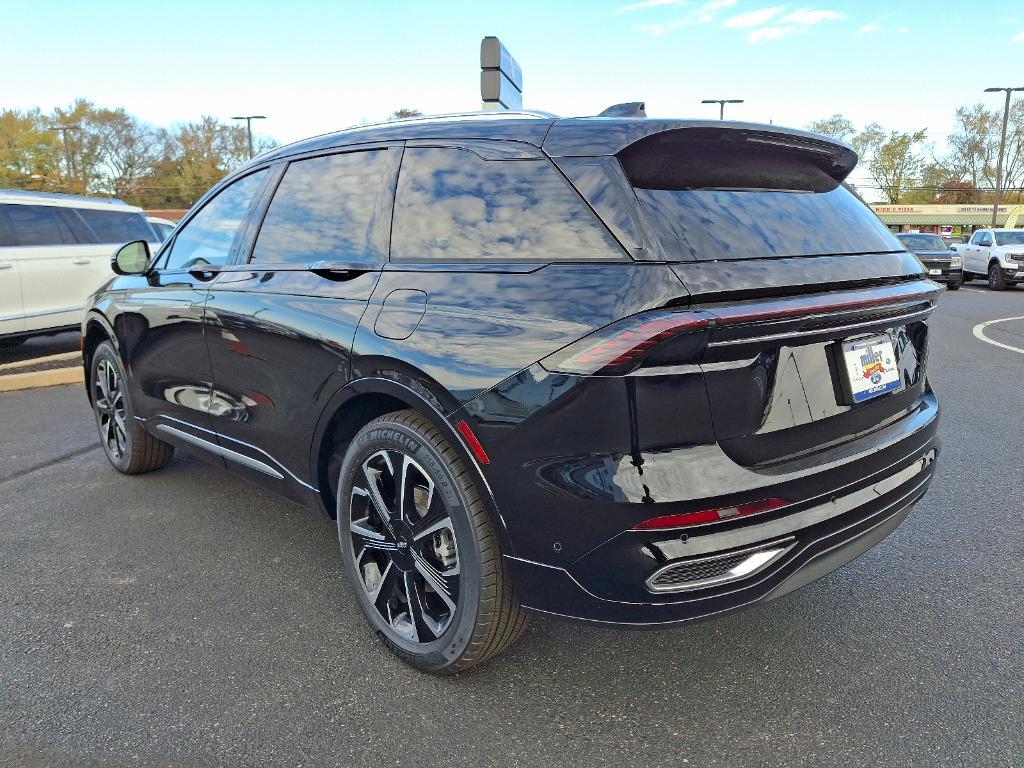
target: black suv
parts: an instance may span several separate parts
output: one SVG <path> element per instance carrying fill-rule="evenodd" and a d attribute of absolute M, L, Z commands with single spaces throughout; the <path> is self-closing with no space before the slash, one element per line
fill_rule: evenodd
<path fill-rule="evenodd" d="M 928 319 L 941 288 L 842 182 L 857 162 L 853 150 L 820 136 L 766 125 L 629 118 L 557 118 L 544 114 L 508 113 L 420 119 L 357 128 L 279 148 L 254 160 L 205 194 L 155 256 L 141 243 L 126 244 L 113 259 L 117 276 L 92 298 L 84 324 L 84 366 L 102 443 L 113 466 L 129 475 L 161 468 L 177 446 L 336 519 L 345 571 L 365 618 L 390 649 L 419 668 L 440 674 L 463 670 L 500 652 L 522 632 L 528 611 L 611 625 L 658 627 L 718 615 L 778 597 L 850 561 L 894 531 L 929 485 L 937 452 L 937 404 L 926 377 Z"/>

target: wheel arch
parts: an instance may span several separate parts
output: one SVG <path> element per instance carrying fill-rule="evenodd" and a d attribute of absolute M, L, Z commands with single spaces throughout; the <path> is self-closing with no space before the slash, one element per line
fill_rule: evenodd
<path fill-rule="evenodd" d="M 110 341 L 119 357 L 121 353 L 117 336 L 106 317 L 94 311 L 88 314 L 83 322 L 82 339 L 82 349 L 85 387 L 90 403 L 92 402 L 92 394 L 89 382 L 92 359 L 98 346 L 104 341 Z"/>
<path fill-rule="evenodd" d="M 479 463 L 456 428 L 442 412 L 439 399 L 417 382 L 406 383 L 389 378 L 369 376 L 351 382 L 334 395 L 324 408 L 313 435 L 310 457 L 310 476 L 314 479 L 322 512 L 333 519 L 337 514 L 335 497 L 336 485 L 332 472 L 350 441 L 361 428 L 379 416 L 399 410 L 414 409 L 441 431 L 473 476 L 503 551 L 513 555 L 504 520 L 498 510 L 493 494 Z"/>

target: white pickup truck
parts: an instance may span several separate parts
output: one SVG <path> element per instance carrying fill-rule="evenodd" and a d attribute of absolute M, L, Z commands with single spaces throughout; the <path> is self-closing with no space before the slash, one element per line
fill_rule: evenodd
<path fill-rule="evenodd" d="M 975 231 L 968 243 L 951 245 L 951 249 L 962 257 L 964 282 L 974 278 L 987 279 L 990 288 L 994 290 L 1003 290 L 1020 282 L 1024 282 L 1024 229 L 997 229 L 982 229 Z"/>

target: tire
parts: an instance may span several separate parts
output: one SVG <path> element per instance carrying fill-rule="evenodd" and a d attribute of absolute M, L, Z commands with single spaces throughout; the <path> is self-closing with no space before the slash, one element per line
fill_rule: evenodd
<path fill-rule="evenodd" d="M 1002 270 L 996 262 L 989 264 L 988 275 L 988 284 L 990 289 L 998 291 L 1006 290 L 1007 284 Z"/>
<path fill-rule="evenodd" d="M 134 411 L 126 381 L 124 369 L 118 356 L 109 342 L 102 342 L 97 348 L 90 363 L 90 394 L 101 445 L 112 466 L 120 472 L 128 475 L 145 473 L 164 467 L 170 460 L 175 450 L 172 446 L 150 435 L 134 417 Z"/>
<path fill-rule="evenodd" d="M 337 506 L 339 542 L 347 579 L 365 618 L 388 649 L 405 662 L 422 671 L 440 675 L 460 673 L 500 653 L 522 635 L 528 618 L 520 609 L 505 568 L 493 526 L 471 475 L 446 439 L 432 423 L 415 411 L 407 410 L 380 416 L 359 431 L 347 449 L 339 471 Z"/>
<path fill-rule="evenodd" d="M 948 291 L 955 291 L 959 290 L 963 282 L 962 278 L 957 280 L 948 280 L 946 287 Z"/>

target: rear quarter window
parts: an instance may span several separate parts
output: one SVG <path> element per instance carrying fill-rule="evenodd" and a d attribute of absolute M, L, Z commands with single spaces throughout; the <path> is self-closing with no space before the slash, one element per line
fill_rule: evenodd
<path fill-rule="evenodd" d="M 625 253 L 575 191 L 547 159 L 486 160 L 472 151 L 449 148 L 407 148 L 404 155 L 396 193 L 391 248 L 393 260 L 521 260 L 537 261 L 611 259 L 623 260 Z"/>

